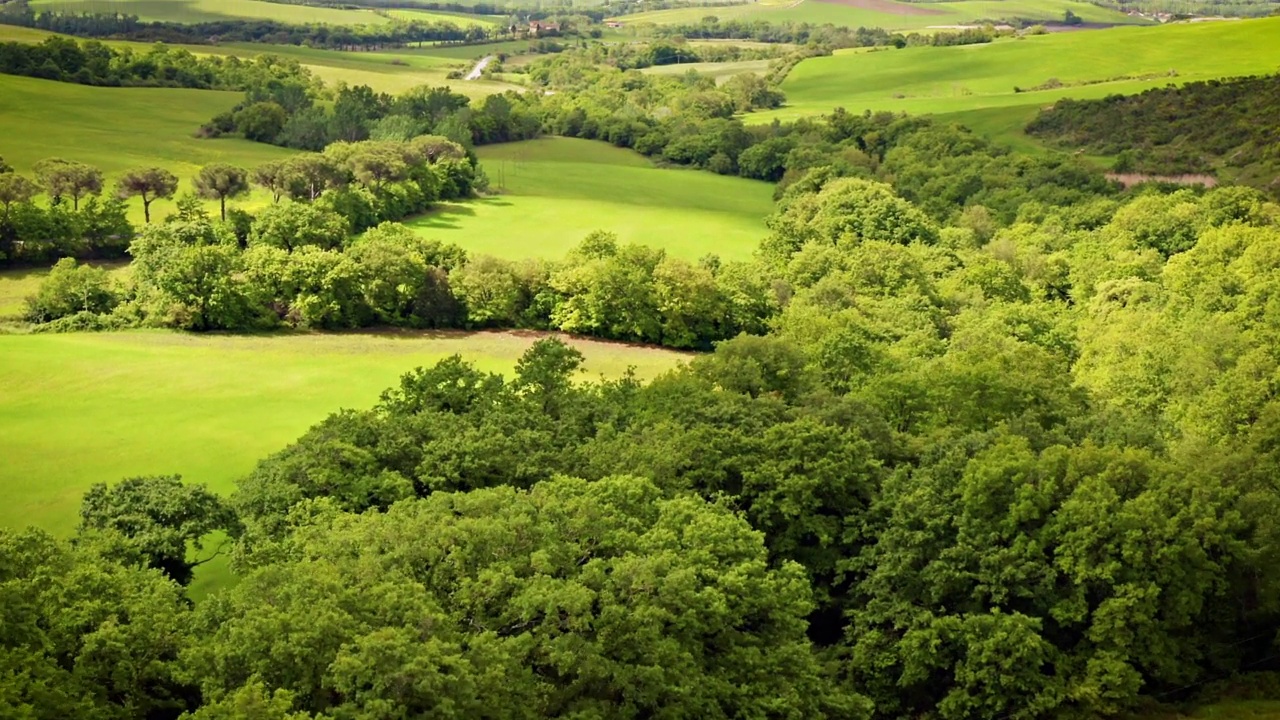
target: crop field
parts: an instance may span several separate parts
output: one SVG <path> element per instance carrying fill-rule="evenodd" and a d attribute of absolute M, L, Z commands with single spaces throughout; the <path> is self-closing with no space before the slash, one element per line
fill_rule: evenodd
<path fill-rule="evenodd" d="M 493 188 L 502 192 L 494 197 L 450 205 L 408 223 L 426 236 L 460 244 L 470 251 L 515 259 L 530 257 L 559 258 L 593 230 L 615 232 L 622 241 L 663 247 L 675 256 L 695 259 L 714 252 L 726 259 L 748 258 L 765 233 L 763 219 L 772 209 L 772 185 L 699 171 L 658 168 L 639 154 L 600 142 L 563 138 L 550 138 L 476 148 Z"/>
<path fill-rule="evenodd" d="M 505 22 L 506 18 L 502 17 L 437 11 L 402 9 L 394 9 L 387 12 L 392 18 L 422 22 L 443 23 L 452 23 L 461 27 L 476 25 L 495 27 Z"/>
<path fill-rule="evenodd" d="M 379 24 L 387 22 L 386 18 L 368 10 L 358 9 L 352 10 L 267 2 L 263 0 L 30 0 L 30 6 L 35 10 L 57 10 L 75 13 L 96 13 L 136 15 L 142 20 L 187 23 L 223 21 L 230 19 L 269 20 L 297 24 L 331 24 L 346 25 Z"/>
<path fill-rule="evenodd" d="M 1280 63 L 1280 44 L 1273 42 L 1280 30 L 1280 18 L 1257 20 L 1109 29 L 1002 40 L 990 44 L 940 48 L 924 47 L 872 52 L 854 51 L 804 61 L 795 68 L 782 85 L 788 104 L 783 109 L 747 116 L 748 122 L 761 123 L 829 112 L 837 106 L 856 112 L 875 110 L 948 115 L 961 122 L 1028 148 L 1035 144 L 1020 133 L 1038 109 L 1065 97 L 1090 98 L 1133 93 L 1167 84 L 1274 71 Z M 1054 89 L 1030 90 L 1054 82 L 1063 85 Z"/>
<path fill-rule="evenodd" d="M 752 60 L 729 62 L 689 63 L 646 67 L 642 72 L 656 74 L 680 75 L 692 70 L 704 75 L 708 75 L 714 78 L 719 84 L 736 75 L 749 72 L 761 75 L 766 74 L 771 60 Z"/>
<path fill-rule="evenodd" d="M 530 333 L 379 333 L 269 336 L 198 336 L 162 331 L 0 336 L 0 458 L 0 486 L 5 488 L 5 502 L 0 508 L 0 528 L 34 524 L 61 534 L 73 529 L 80 496 L 92 483 L 139 475 L 176 473 L 224 493 L 259 460 L 300 436 L 307 428 L 339 408 L 366 408 L 404 372 L 458 353 L 487 371 L 509 372 L 517 358 L 537 337 Z M 586 340 L 572 340 L 587 358 L 585 377 L 617 376 L 633 365 L 641 377 L 651 377 L 674 366 L 687 356 L 671 351 Z"/>
<path fill-rule="evenodd" d="M 1120 12 L 1078 0 L 962 0 L 932 3 L 904 3 L 891 0 L 767 0 L 749 4 L 713 8 L 703 7 L 678 8 L 621 16 L 615 19 L 627 25 L 646 23 L 665 24 L 696 23 L 709 14 L 724 19 L 749 19 L 776 22 L 803 22 L 853 27 L 880 27 L 892 30 L 922 30 L 930 27 L 971 23 L 976 21 L 1021 18 L 1030 20 L 1061 21 L 1068 9 L 1089 23 L 1134 24 L 1134 19 Z"/>

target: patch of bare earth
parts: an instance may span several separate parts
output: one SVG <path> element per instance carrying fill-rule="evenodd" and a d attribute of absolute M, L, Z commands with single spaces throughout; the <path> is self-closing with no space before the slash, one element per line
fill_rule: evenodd
<path fill-rule="evenodd" d="M 899 16 L 933 15 L 946 14 L 942 11 L 927 7 L 922 4 L 915 4 L 896 2 L 889 0 L 817 0 L 815 1 L 841 5 Z"/>
<path fill-rule="evenodd" d="M 1200 174 L 1166 175 L 1153 175 L 1137 173 L 1107 173 L 1106 177 L 1123 185 L 1126 189 L 1139 184 L 1150 182 L 1183 185 L 1189 186 L 1200 185 L 1210 189 L 1218 184 L 1216 179 L 1212 176 Z"/>

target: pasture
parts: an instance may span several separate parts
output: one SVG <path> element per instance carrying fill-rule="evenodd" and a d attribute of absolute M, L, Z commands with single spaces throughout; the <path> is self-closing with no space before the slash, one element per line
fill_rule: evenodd
<path fill-rule="evenodd" d="M 325 24 L 344 25 L 381 24 L 389 20 L 369 10 L 328 8 L 270 2 L 263 0 L 30 0 L 30 5 L 35 11 L 52 10 L 74 13 L 95 13 L 137 15 L 140 20 L 182 23 L 210 22 L 232 20 L 269 20 L 293 24 Z"/>
<path fill-rule="evenodd" d="M 340 408 L 367 408 L 406 371 L 458 353 L 487 371 L 509 372 L 518 356 L 538 337 L 531 333 L 432 333 L 388 332 L 254 336 L 189 335 L 164 331 L 138 331 L 117 333 L 0 336 L 0 458 L 0 484 L 7 500 L 0 508 L 0 528 L 34 524 L 61 535 L 73 530 L 80 496 L 92 483 L 139 475 L 177 473 L 226 493 L 258 460 L 290 443 L 316 422 Z M 587 359 L 585 378 L 620 375 L 631 365 L 641 377 L 651 377 L 676 365 L 685 355 L 665 350 L 573 339 Z"/>
<path fill-rule="evenodd" d="M 615 232 L 622 241 L 662 247 L 673 255 L 693 260 L 713 252 L 726 259 L 747 259 L 765 233 L 763 219 L 772 209 L 772 186 L 766 183 L 692 170 L 659 168 L 639 154 L 600 142 L 566 138 L 547 138 L 531 141 L 479 147 L 477 151 L 496 196 L 447 206 L 407 223 L 425 236 L 459 244 L 471 252 L 515 259 L 530 257 L 559 258 L 595 229 Z"/>
<path fill-rule="evenodd" d="M 1070 10 L 1087 22 L 1115 24 L 1142 22 L 1117 11 L 1080 0 L 956 0 L 951 2 L 907 3 L 890 0 L 763 0 L 749 4 L 720 7 L 685 7 L 615 17 L 626 26 L 646 23 L 663 24 L 695 23 L 710 15 L 723 19 L 763 20 L 771 22 L 803 22 L 852 27 L 880 27 L 891 30 L 923 30 L 930 27 L 1016 19 L 1062 22 L 1066 11 Z"/>
<path fill-rule="evenodd" d="M 952 47 L 923 47 L 876 51 L 841 51 L 832 56 L 805 60 L 796 67 L 782 85 L 788 104 L 782 109 L 746 116 L 750 124 L 826 113 L 839 106 L 856 113 L 865 110 L 947 115 L 1025 146 L 1033 143 L 1020 132 L 1038 109 L 1064 97 L 1093 98 L 1134 93 L 1165 84 L 1269 72 L 1280 66 L 1280 45 L 1273 42 L 1280 30 L 1280 18 L 1255 20 L 1122 28 L 1006 39 L 989 44 Z M 1063 85 L 1054 89 L 1030 90 L 1054 81 Z"/>

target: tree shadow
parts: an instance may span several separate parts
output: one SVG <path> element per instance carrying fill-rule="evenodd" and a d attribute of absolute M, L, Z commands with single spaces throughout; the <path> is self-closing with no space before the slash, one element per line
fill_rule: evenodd
<path fill-rule="evenodd" d="M 441 203 L 431 210 L 423 214 L 408 219 L 406 224 L 412 227 L 422 229 L 458 229 L 462 218 L 476 216 L 476 206 L 495 207 L 509 207 L 513 205 L 509 200 L 493 197 L 473 199 L 465 203 Z"/>

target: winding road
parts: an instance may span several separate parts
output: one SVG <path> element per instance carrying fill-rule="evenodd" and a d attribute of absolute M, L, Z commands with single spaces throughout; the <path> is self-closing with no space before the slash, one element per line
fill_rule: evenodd
<path fill-rule="evenodd" d="M 465 78 L 467 80 L 478 80 L 485 69 L 494 58 L 494 55 L 488 55 L 479 60 L 475 66 Z"/>

